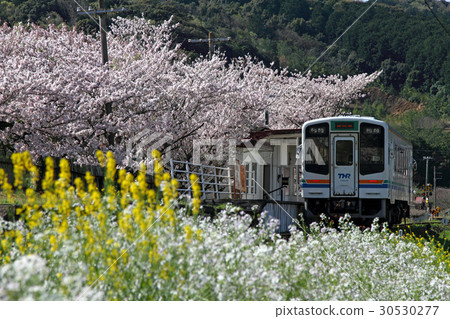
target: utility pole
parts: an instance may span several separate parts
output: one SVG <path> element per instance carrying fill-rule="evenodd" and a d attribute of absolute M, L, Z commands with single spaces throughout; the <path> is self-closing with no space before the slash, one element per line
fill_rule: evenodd
<path fill-rule="evenodd" d="M 429 208 L 429 197 L 428 180 L 428 161 L 433 158 L 430 156 L 423 156 L 423 160 L 426 160 L 426 170 L 425 181 L 426 197 L 427 205 Z"/>
<path fill-rule="evenodd" d="M 426 160 L 426 170 L 425 185 L 428 186 L 428 161 L 432 159 L 432 157 L 430 156 L 425 156 L 424 155 L 423 160 Z"/>
<path fill-rule="evenodd" d="M 209 45 L 209 59 L 211 60 L 214 53 L 214 47 L 216 42 L 224 42 L 231 41 L 231 37 L 223 38 L 214 38 L 213 33 L 211 32 L 209 32 L 209 37 L 206 39 L 188 39 L 188 42 L 191 43 L 206 43 L 206 41 Z"/>
<path fill-rule="evenodd" d="M 95 11 L 90 5 L 87 11 L 79 7 L 77 9 L 78 14 L 83 15 L 90 15 L 94 14 L 99 16 L 99 23 L 98 23 L 100 30 L 101 42 L 102 60 L 102 64 L 106 65 L 108 61 L 108 52 L 107 45 L 106 28 L 107 30 L 106 17 L 107 13 L 120 12 L 128 11 L 124 8 L 118 9 L 113 9 L 107 10 L 104 4 L 104 0 L 98 0 L 98 7 Z M 106 137 L 110 146 L 114 145 L 114 133 L 106 133 Z M 105 111 L 106 115 L 112 114 L 112 103 L 108 101 L 105 105 Z"/>
<path fill-rule="evenodd" d="M 102 57 L 102 63 L 105 64 L 108 62 L 107 40 L 106 35 L 106 27 L 107 29 L 106 22 L 106 12 L 100 12 L 102 13 L 98 13 L 99 17 L 100 32 L 101 36 Z M 104 10 L 104 0 L 98 0 L 99 11 Z"/>
<path fill-rule="evenodd" d="M 434 166 L 434 174 L 433 185 L 434 201 L 434 209 L 436 210 L 437 205 L 436 198 L 436 166 Z"/>
<path fill-rule="evenodd" d="M 124 8 L 118 9 L 110 9 L 108 10 L 104 8 L 104 0 L 98 0 L 98 7 L 95 11 L 90 5 L 87 10 L 77 7 L 77 13 L 80 15 L 99 15 L 99 22 L 98 24 L 100 28 L 101 41 L 102 59 L 102 64 L 106 64 L 108 61 L 107 38 L 106 35 L 107 24 L 106 26 L 106 15 L 109 13 L 120 12 L 124 12 L 128 10 Z"/>

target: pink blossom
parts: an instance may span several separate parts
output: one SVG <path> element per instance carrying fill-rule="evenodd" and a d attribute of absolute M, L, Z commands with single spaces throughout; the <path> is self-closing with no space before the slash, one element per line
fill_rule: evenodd
<path fill-rule="evenodd" d="M 309 74 L 294 74 L 267 67 L 247 55 L 228 64 L 224 56 L 216 55 L 210 60 L 203 58 L 189 62 L 178 46 L 171 41 L 171 32 L 174 27 L 169 20 L 157 26 L 142 18 L 127 19 L 117 18 L 108 34 L 109 64 L 101 65 L 100 39 L 64 27 L 59 29 L 54 26 L 44 28 L 34 25 L 19 25 L 12 28 L 5 25 L 0 27 L 0 120 L 13 125 L 0 132 L 0 140 L 14 147 L 16 151 L 30 150 L 34 155 L 68 157 L 83 163 L 92 163 L 96 149 L 112 149 L 119 163 L 123 163 L 127 155 L 126 144 L 132 137 L 146 129 L 165 134 L 170 134 L 177 143 L 177 157 L 188 157 L 192 148 L 192 138 L 243 138 L 252 128 L 263 125 L 265 109 L 270 111 L 272 128 L 298 127 L 304 120 L 337 114 L 353 99 L 360 96 L 362 89 L 377 77 L 379 73 L 352 76 L 345 79 L 338 75 L 314 78 Z M 107 145 L 107 134 L 115 134 L 115 145 Z M 112 114 L 105 114 L 106 103 L 112 103 Z"/>

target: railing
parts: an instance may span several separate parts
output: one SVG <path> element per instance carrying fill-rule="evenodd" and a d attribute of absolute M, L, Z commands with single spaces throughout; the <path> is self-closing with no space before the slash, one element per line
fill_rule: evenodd
<path fill-rule="evenodd" d="M 255 195 L 256 193 L 256 172 L 252 170 L 247 170 L 246 173 L 246 186 L 247 194 L 250 194 Z"/>
<path fill-rule="evenodd" d="M 257 191 L 256 175 L 256 171 L 245 168 L 245 185 L 238 186 L 237 181 L 241 172 L 237 171 L 238 166 L 228 167 L 220 167 L 208 165 L 196 164 L 188 162 L 173 160 L 170 161 L 171 176 L 177 179 L 180 184 L 179 192 L 184 192 L 192 195 L 192 191 L 189 177 L 192 173 L 197 175 L 202 192 L 202 199 L 208 199 L 212 198 L 217 199 L 233 198 L 238 199 L 247 198 L 247 195 L 256 195 Z M 244 169 L 243 165 L 240 169 Z"/>
<path fill-rule="evenodd" d="M 196 174 L 199 180 L 199 183 L 201 187 L 202 199 L 212 198 L 216 199 L 231 198 L 233 193 L 233 181 L 230 168 L 226 167 L 220 167 L 205 165 L 173 160 L 171 159 L 170 164 L 171 172 L 171 176 L 177 179 L 181 185 L 178 191 L 188 193 L 192 196 L 192 190 L 189 178 L 191 174 Z"/>

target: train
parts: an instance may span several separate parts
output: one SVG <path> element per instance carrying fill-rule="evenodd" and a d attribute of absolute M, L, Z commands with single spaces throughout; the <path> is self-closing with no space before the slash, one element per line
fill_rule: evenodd
<path fill-rule="evenodd" d="M 302 196 L 305 202 L 305 216 L 307 220 L 318 220 L 322 213 L 336 221 L 347 213 L 354 221 L 371 224 L 376 217 L 387 222 L 391 225 L 400 223 L 402 219 L 410 216 L 410 207 L 413 203 L 413 170 L 414 164 L 412 144 L 385 122 L 374 118 L 353 115 L 332 117 L 306 121 L 302 127 L 302 138 L 301 157 L 302 173 L 301 188 Z"/>

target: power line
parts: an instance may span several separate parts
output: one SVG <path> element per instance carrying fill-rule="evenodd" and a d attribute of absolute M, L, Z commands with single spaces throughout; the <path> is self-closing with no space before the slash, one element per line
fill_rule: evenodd
<path fill-rule="evenodd" d="M 305 72 L 306 73 L 321 59 L 336 43 L 339 40 L 346 34 L 349 29 L 353 27 L 353 26 L 360 18 L 366 14 L 368 10 L 370 10 L 375 3 L 379 0 L 375 0 L 349 27 L 322 53 L 307 69 Z"/>
<path fill-rule="evenodd" d="M 447 34 L 448 35 L 450 36 L 450 32 L 448 31 L 444 25 L 440 20 L 434 11 L 429 4 L 427 0 L 424 0 L 424 1 L 428 8 L 430 10 L 434 17 L 438 22 Z"/>
<path fill-rule="evenodd" d="M 206 39 L 189 39 L 188 42 L 191 43 L 208 43 L 209 45 L 209 58 L 211 61 L 214 51 L 214 47 L 216 42 L 231 41 L 231 39 L 230 37 L 222 38 L 214 38 L 213 33 L 211 32 L 209 32 L 209 37 Z"/>
<path fill-rule="evenodd" d="M 100 30 L 101 39 L 102 57 L 102 63 L 105 64 L 108 62 L 108 53 L 107 48 L 106 29 L 107 29 L 106 22 L 106 15 L 109 13 L 124 12 L 128 10 L 124 8 L 118 9 L 109 9 L 109 10 L 105 8 L 104 0 L 98 0 L 98 7 L 97 9 L 90 7 L 86 10 L 82 7 L 80 5 L 76 0 L 73 1 L 78 5 L 77 10 L 78 15 L 87 15 L 99 26 Z M 93 15 L 99 16 L 99 20 L 98 23 L 93 19 Z"/>

